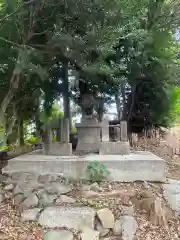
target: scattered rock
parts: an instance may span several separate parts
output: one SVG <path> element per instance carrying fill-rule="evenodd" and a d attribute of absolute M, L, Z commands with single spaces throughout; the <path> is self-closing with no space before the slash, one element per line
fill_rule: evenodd
<path fill-rule="evenodd" d="M 23 190 L 20 188 L 18 184 L 17 184 L 15 188 L 14 189 L 13 193 L 15 194 L 13 195 L 22 194 L 23 194 Z"/>
<path fill-rule="evenodd" d="M 180 192 L 180 182 L 179 181 L 175 181 L 175 182 L 169 184 L 165 184 L 163 185 L 163 189 L 164 191 L 175 195 L 175 194 L 179 194 Z"/>
<path fill-rule="evenodd" d="M 7 181 L 8 177 L 6 175 L 0 174 L 0 183 L 3 183 Z"/>
<path fill-rule="evenodd" d="M 39 182 L 42 183 L 49 183 L 51 181 L 50 176 L 51 175 L 47 174 L 45 175 L 40 175 L 38 179 Z"/>
<path fill-rule="evenodd" d="M 155 200 L 154 196 L 153 198 L 147 198 L 140 200 L 138 205 L 140 206 L 137 206 L 136 204 L 137 209 L 141 210 L 145 210 L 148 214 L 149 213 L 152 205 Z M 136 203 L 138 203 L 137 201 Z"/>
<path fill-rule="evenodd" d="M 14 185 L 13 184 L 9 184 L 5 186 L 4 189 L 6 191 L 12 191 L 14 189 Z"/>
<path fill-rule="evenodd" d="M 21 215 L 21 219 L 23 222 L 26 221 L 36 221 L 38 219 L 38 215 L 41 210 L 40 208 L 33 208 L 35 209 L 24 210 Z"/>
<path fill-rule="evenodd" d="M 84 227 L 81 234 L 80 233 L 81 239 L 82 240 L 99 240 L 99 232 L 96 231 L 90 228 L 86 227 Z"/>
<path fill-rule="evenodd" d="M 4 193 L 4 190 L 2 186 L 0 186 L 0 194 Z"/>
<path fill-rule="evenodd" d="M 133 216 L 134 214 L 134 207 L 132 206 L 122 206 L 122 215 L 124 215 Z"/>
<path fill-rule="evenodd" d="M 172 209 L 178 213 L 180 212 L 180 181 L 175 180 L 171 180 L 170 183 L 171 184 L 164 184 L 163 187 L 163 195 L 165 199 L 170 207 Z"/>
<path fill-rule="evenodd" d="M 83 185 L 79 188 L 81 188 L 81 191 L 90 191 L 90 185 Z"/>
<path fill-rule="evenodd" d="M 51 195 L 45 192 L 44 192 L 38 196 L 40 196 L 40 197 L 39 201 L 40 205 L 46 205 L 51 204 L 56 200 L 57 196 L 58 195 Z"/>
<path fill-rule="evenodd" d="M 145 190 L 141 192 L 140 195 L 141 198 L 150 198 L 154 197 L 154 193 L 150 190 Z"/>
<path fill-rule="evenodd" d="M 9 237 L 7 236 L 6 235 L 3 231 L 0 231 L 0 240 L 9 240 Z"/>
<path fill-rule="evenodd" d="M 113 229 L 113 234 L 116 236 L 121 236 L 122 232 L 122 221 L 118 219 L 117 221 L 116 219 Z"/>
<path fill-rule="evenodd" d="M 120 218 L 121 225 L 122 231 L 122 240 L 133 240 L 135 236 L 137 230 L 138 224 L 137 226 L 137 222 L 134 217 L 130 216 L 123 216 L 121 217 Z"/>
<path fill-rule="evenodd" d="M 26 179 L 26 181 L 36 181 L 37 183 L 39 176 L 39 175 L 35 173 L 28 173 Z"/>
<path fill-rule="evenodd" d="M 40 175 L 38 179 L 39 182 L 41 183 L 48 184 L 50 182 L 54 182 L 58 180 L 59 178 L 59 176 L 55 175 L 45 174 L 47 175 Z"/>
<path fill-rule="evenodd" d="M 168 204 L 171 208 L 172 209 L 177 212 L 180 212 L 180 194 L 174 194 L 174 195 L 170 193 L 166 192 L 163 193 L 164 197 Z"/>
<path fill-rule="evenodd" d="M 154 225 L 158 226 L 162 226 L 166 228 L 168 231 L 168 221 L 169 219 L 167 218 L 168 216 L 166 211 L 167 209 L 164 204 L 162 200 L 158 197 L 157 197 L 151 206 L 149 214 L 149 221 L 151 221 Z"/>
<path fill-rule="evenodd" d="M 24 192 L 22 193 L 27 194 L 37 188 L 42 186 L 42 184 L 37 183 L 39 182 L 33 181 L 28 181 L 30 182 L 24 183 L 19 185 L 19 188 Z"/>
<path fill-rule="evenodd" d="M 16 172 L 11 174 L 11 179 L 17 181 L 21 180 L 24 181 L 25 181 L 25 173 L 20 172 Z"/>
<path fill-rule="evenodd" d="M 98 183 L 96 182 L 90 185 L 90 190 L 97 192 L 102 192 L 102 190 Z"/>
<path fill-rule="evenodd" d="M 65 195 L 61 195 L 57 200 L 56 198 L 56 203 L 67 203 L 72 204 L 76 202 L 76 199 L 75 199 L 71 197 L 69 197 Z"/>
<path fill-rule="evenodd" d="M 53 230 L 46 232 L 44 236 L 44 240 L 73 240 L 74 238 L 73 239 L 73 235 L 70 231 L 64 230 Z"/>
<path fill-rule="evenodd" d="M 175 184 L 180 185 L 180 180 L 173 179 L 167 178 L 166 181 L 166 183 L 173 184 Z M 164 186 L 164 185 L 163 184 L 163 186 Z"/>
<path fill-rule="evenodd" d="M 95 210 L 89 207 L 73 207 L 55 206 L 51 206 L 53 207 L 48 207 L 43 210 L 40 215 L 39 219 L 39 223 L 43 226 L 51 228 L 58 227 L 66 227 L 70 229 L 81 230 L 82 226 L 86 226 L 92 229 L 94 228 L 94 224 Z"/>
<path fill-rule="evenodd" d="M 7 199 L 11 199 L 13 197 L 13 193 L 9 191 L 5 192 L 5 198 Z"/>
<path fill-rule="evenodd" d="M 38 204 L 38 199 L 36 195 L 32 193 L 29 193 L 28 197 L 21 203 L 21 208 L 25 210 L 26 209 L 28 209 L 32 207 L 36 207 Z"/>
<path fill-rule="evenodd" d="M 18 181 L 12 180 L 9 176 L 6 181 L 6 184 L 16 184 L 17 182 Z"/>
<path fill-rule="evenodd" d="M 146 181 L 144 181 L 143 184 L 144 188 L 148 189 L 152 186 Z"/>
<path fill-rule="evenodd" d="M 70 186 L 65 185 L 57 182 L 54 182 L 49 185 L 45 187 L 46 191 L 51 194 L 65 194 L 71 191 L 71 190 Z"/>
<path fill-rule="evenodd" d="M 97 215 L 103 227 L 104 228 L 108 229 L 109 227 L 109 229 L 113 228 L 114 224 L 114 216 L 112 212 L 112 211 L 107 208 L 103 208 L 105 209 L 102 209 L 98 211 L 97 210 Z"/>
<path fill-rule="evenodd" d="M 103 227 L 100 221 L 97 221 L 96 226 L 95 230 L 96 229 L 99 233 L 99 236 L 102 237 L 106 236 L 109 232 L 111 230 L 109 229 L 103 228 Z"/>
<path fill-rule="evenodd" d="M 4 195 L 2 194 L 0 194 L 0 203 L 4 201 Z"/>
<path fill-rule="evenodd" d="M 125 190 L 114 190 L 110 192 L 96 193 L 98 192 L 92 191 L 84 191 L 82 192 L 82 196 L 88 199 L 89 197 L 89 199 L 93 199 L 103 197 L 117 197 L 117 198 L 119 197 L 123 199 L 126 198 L 128 198 L 128 200 L 132 197 L 136 197 L 136 191 L 132 190 L 128 190 L 124 189 Z"/>
<path fill-rule="evenodd" d="M 34 191 L 40 199 L 41 195 L 42 195 L 47 192 L 46 191 L 44 188 L 44 187 L 36 189 Z"/>
<path fill-rule="evenodd" d="M 16 172 L 11 174 L 11 179 L 8 180 L 11 181 L 13 183 L 23 183 L 28 181 L 31 180 L 37 179 L 37 178 L 36 174 L 32 173 L 24 172 Z"/>
<path fill-rule="evenodd" d="M 24 195 L 22 194 L 18 194 L 14 197 L 14 201 L 16 205 L 18 205 L 22 203 L 25 199 Z"/>

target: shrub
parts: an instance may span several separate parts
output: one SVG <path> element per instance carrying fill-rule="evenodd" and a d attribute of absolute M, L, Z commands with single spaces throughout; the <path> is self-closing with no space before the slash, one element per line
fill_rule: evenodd
<path fill-rule="evenodd" d="M 40 139 L 37 137 L 31 136 L 33 137 L 30 137 L 27 141 L 29 144 L 34 145 L 40 143 Z"/>
<path fill-rule="evenodd" d="M 104 165 L 97 161 L 92 161 L 94 162 L 89 162 L 87 168 L 87 172 L 89 177 L 91 181 L 97 182 L 101 181 L 105 179 L 109 176 L 110 172 L 108 171 Z"/>
<path fill-rule="evenodd" d="M 56 136 L 53 136 L 52 138 L 52 142 L 56 142 Z"/>
<path fill-rule="evenodd" d="M 77 131 L 76 127 L 72 127 L 71 133 L 72 132 L 73 133 L 77 133 Z"/>
<path fill-rule="evenodd" d="M 7 145 L 3 146 L 0 146 L 0 151 L 9 151 L 10 150 L 9 146 L 5 146 Z"/>

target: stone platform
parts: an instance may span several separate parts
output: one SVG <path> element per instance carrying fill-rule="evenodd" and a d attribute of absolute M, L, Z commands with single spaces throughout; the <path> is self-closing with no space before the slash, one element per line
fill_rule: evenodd
<path fill-rule="evenodd" d="M 134 181 L 150 181 L 165 182 L 165 162 L 164 160 L 149 152 L 134 152 L 128 155 L 100 155 L 92 154 L 84 156 L 51 156 L 41 155 L 43 154 L 37 151 L 29 154 L 22 155 L 11 160 L 9 160 L 8 165 L 3 169 L 3 173 L 24 172 L 32 172 L 40 174 L 54 174 L 61 175 L 67 178 L 80 179 L 88 179 L 86 170 L 89 161 L 98 161 L 105 165 L 110 172 L 111 173 L 109 179 L 111 181 L 129 182 Z"/>

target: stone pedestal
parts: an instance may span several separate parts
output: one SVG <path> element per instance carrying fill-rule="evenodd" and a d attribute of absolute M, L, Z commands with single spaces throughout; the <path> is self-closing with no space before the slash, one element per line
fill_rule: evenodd
<path fill-rule="evenodd" d="M 126 155 L 130 154 L 130 149 L 129 142 L 121 141 L 117 142 L 102 142 L 100 145 L 100 152 L 99 150 L 100 155 Z"/>
<path fill-rule="evenodd" d="M 68 156 L 72 154 L 72 144 L 70 143 L 65 143 L 57 142 L 53 142 L 55 143 L 51 143 L 48 147 L 49 147 L 48 151 L 48 155 L 44 150 L 46 148 L 43 148 L 43 153 L 46 155 L 64 156 Z"/>
<path fill-rule="evenodd" d="M 82 123 L 76 124 L 76 125 L 78 137 L 78 141 L 76 150 L 78 151 L 87 152 L 99 152 L 99 149 L 101 141 L 100 135 L 101 133 L 101 125 L 94 119 L 86 119 L 81 122 Z"/>

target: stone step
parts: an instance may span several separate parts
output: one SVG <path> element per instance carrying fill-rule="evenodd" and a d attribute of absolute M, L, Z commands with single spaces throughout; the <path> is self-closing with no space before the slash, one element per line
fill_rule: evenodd
<path fill-rule="evenodd" d="M 88 163 L 91 161 L 98 161 L 106 166 L 106 168 L 110 171 L 110 175 L 109 180 L 114 181 L 126 182 L 137 181 L 152 181 L 163 182 L 165 181 L 166 173 L 165 161 L 157 156 L 149 152 L 144 152 L 138 151 L 132 153 L 128 155 L 101 155 L 95 154 L 83 156 L 47 156 L 39 154 L 38 153 L 22 155 L 9 161 L 7 166 L 3 169 L 3 173 L 24 172 L 32 172 L 40 174 L 54 174 L 61 175 L 67 178 L 82 179 L 88 179 L 87 170 Z"/>

